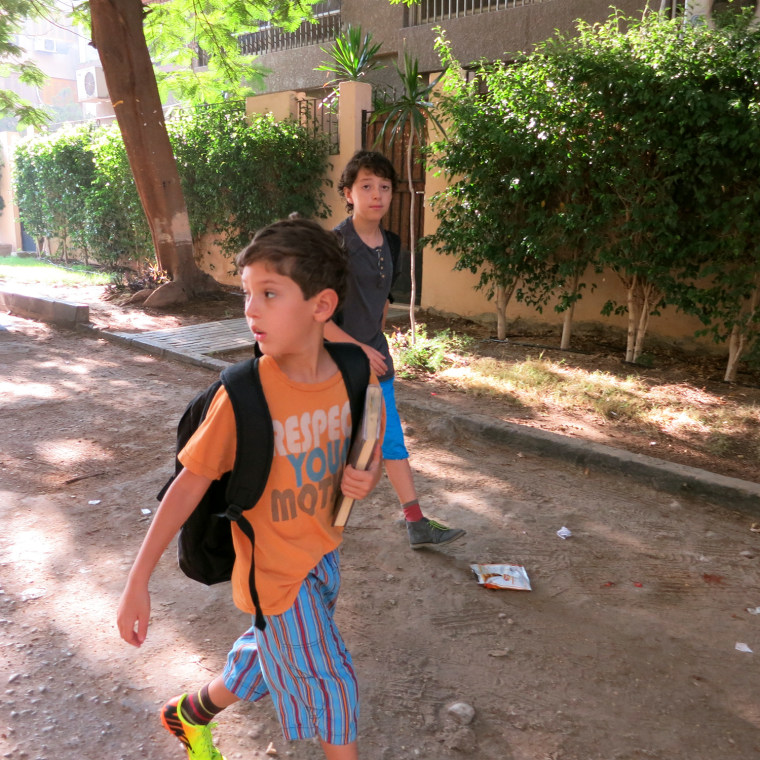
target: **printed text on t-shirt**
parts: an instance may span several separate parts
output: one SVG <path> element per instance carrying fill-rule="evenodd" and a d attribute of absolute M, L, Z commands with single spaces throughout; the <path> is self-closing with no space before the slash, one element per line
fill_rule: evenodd
<path fill-rule="evenodd" d="M 273 490 L 271 504 L 273 521 L 278 522 L 296 518 L 302 512 L 312 516 L 318 508 L 322 509 L 332 505 L 339 483 L 339 476 L 346 458 L 351 428 L 350 404 L 346 401 L 342 407 L 335 405 L 326 410 L 320 409 L 288 417 L 285 421 L 273 420 L 274 442 L 274 455 L 284 457 L 292 467 L 295 481 L 295 489 Z"/>

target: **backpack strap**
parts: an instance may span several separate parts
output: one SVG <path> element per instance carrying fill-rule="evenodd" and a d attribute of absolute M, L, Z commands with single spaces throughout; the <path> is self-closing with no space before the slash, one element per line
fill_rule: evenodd
<path fill-rule="evenodd" d="M 258 364 L 259 358 L 240 362 L 225 369 L 221 375 L 221 380 L 230 399 L 235 417 L 237 442 L 235 462 L 227 485 L 226 496 L 228 507 L 225 513 L 229 520 L 236 523 L 251 542 L 252 549 L 249 576 L 249 588 L 255 611 L 255 626 L 262 631 L 266 626 L 255 584 L 255 536 L 252 525 L 243 515 L 243 511 L 252 507 L 258 502 L 265 488 L 270 473 L 274 447 L 273 426 L 260 378 Z"/>
<path fill-rule="evenodd" d="M 269 475 L 274 447 L 273 426 L 260 378 L 258 364 L 259 358 L 238 363 L 225 369 L 220 377 L 232 405 L 235 417 L 237 442 L 235 461 L 227 489 L 229 503 L 243 509 L 248 509 L 258 501 L 262 494 Z"/>
<path fill-rule="evenodd" d="M 326 342 L 325 346 L 341 372 L 347 392 L 351 410 L 352 427 L 351 440 L 356 439 L 363 411 L 366 390 L 370 380 L 370 366 L 368 358 L 362 349 L 354 343 Z"/>
<path fill-rule="evenodd" d="M 250 541 L 252 547 L 249 577 L 249 588 L 255 611 L 255 626 L 262 631 L 266 626 L 255 584 L 255 532 L 243 512 L 256 504 L 263 493 L 270 473 L 274 449 L 273 425 L 261 382 L 259 371 L 259 357 L 227 367 L 220 375 L 234 411 L 237 437 L 235 461 L 226 490 L 228 505 L 226 517 L 237 524 Z M 325 346 L 341 372 L 349 401 L 352 419 L 352 440 L 356 437 L 363 412 L 364 398 L 370 378 L 369 360 L 363 350 L 355 344 L 326 342 Z"/>

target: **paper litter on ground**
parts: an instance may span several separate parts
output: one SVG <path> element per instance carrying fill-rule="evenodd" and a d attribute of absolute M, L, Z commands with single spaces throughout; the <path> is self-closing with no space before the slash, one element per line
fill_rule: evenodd
<path fill-rule="evenodd" d="M 531 591 L 531 587 L 527 572 L 523 566 L 507 564 L 470 564 L 471 569 L 476 576 L 479 584 L 487 588 Z"/>

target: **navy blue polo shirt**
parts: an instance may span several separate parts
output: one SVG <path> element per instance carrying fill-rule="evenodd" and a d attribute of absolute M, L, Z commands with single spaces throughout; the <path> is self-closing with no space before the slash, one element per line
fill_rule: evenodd
<path fill-rule="evenodd" d="M 346 297 L 340 313 L 336 317 L 336 323 L 353 338 L 380 351 L 386 359 L 387 370 L 378 380 L 386 380 L 394 375 L 393 363 L 382 327 L 384 309 L 389 297 L 394 273 L 391 254 L 387 236 L 383 230 L 383 245 L 375 249 L 365 244 L 356 232 L 350 216 L 334 229 L 342 238 L 349 257 L 349 273 Z"/>

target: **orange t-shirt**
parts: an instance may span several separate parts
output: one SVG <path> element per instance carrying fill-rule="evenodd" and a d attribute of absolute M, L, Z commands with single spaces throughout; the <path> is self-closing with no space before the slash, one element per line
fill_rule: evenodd
<path fill-rule="evenodd" d="M 274 452 L 271 470 L 264 493 L 255 507 L 244 512 L 255 532 L 255 579 L 262 611 L 266 615 L 280 615 L 292 606 L 302 581 L 324 556 L 341 544 L 343 529 L 331 525 L 332 509 L 339 487 L 351 432 L 350 406 L 341 373 L 337 372 L 325 382 L 314 384 L 297 383 L 290 380 L 271 357 L 262 357 L 259 363 L 260 377 L 273 422 Z M 233 408 L 226 392 L 222 386 L 215 396 L 205 418 L 179 455 L 180 462 L 193 473 L 216 479 L 233 468 L 236 450 L 236 432 Z M 251 556 L 251 543 L 233 522 L 233 540 L 236 556 L 232 577 L 233 600 L 238 608 L 253 615 L 254 611 L 248 584 Z"/>

